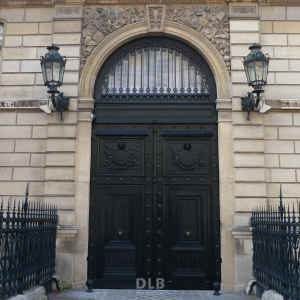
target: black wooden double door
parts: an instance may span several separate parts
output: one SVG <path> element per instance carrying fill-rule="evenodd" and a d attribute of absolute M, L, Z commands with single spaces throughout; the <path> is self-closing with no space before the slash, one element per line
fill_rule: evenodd
<path fill-rule="evenodd" d="M 217 124 L 193 124 L 159 123 L 154 120 L 150 123 L 136 124 L 97 124 L 93 125 L 89 241 L 88 278 L 95 279 L 95 288 L 135 288 L 136 278 L 152 279 L 153 286 L 156 278 L 163 278 L 167 289 L 210 289 L 213 281 L 220 281 L 220 234 L 218 190 Z"/>

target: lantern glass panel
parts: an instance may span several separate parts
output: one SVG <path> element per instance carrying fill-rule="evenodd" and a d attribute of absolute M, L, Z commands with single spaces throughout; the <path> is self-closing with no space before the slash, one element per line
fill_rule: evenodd
<path fill-rule="evenodd" d="M 265 82 L 266 83 L 267 83 L 268 69 L 268 62 L 264 61 L 263 75 L 263 79 Z"/>
<path fill-rule="evenodd" d="M 255 64 L 255 84 L 257 85 L 261 84 L 260 83 L 263 79 L 263 61 L 256 61 Z"/>
<path fill-rule="evenodd" d="M 45 68 L 46 78 L 46 82 L 51 82 L 52 80 L 52 62 L 47 62 L 44 64 Z"/>
<path fill-rule="evenodd" d="M 63 81 L 64 74 L 65 68 L 65 64 L 61 64 L 60 75 L 60 79 L 59 79 L 62 85 Z"/>
<path fill-rule="evenodd" d="M 53 81 L 57 81 L 56 82 L 57 85 L 60 80 L 60 62 L 53 62 Z"/>
<path fill-rule="evenodd" d="M 249 84 L 253 82 L 255 79 L 255 63 L 253 62 L 249 62 L 247 65 L 247 69 L 249 78 L 248 82 Z"/>
<path fill-rule="evenodd" d="M 46 64 L 42 64 L 42 72 L 43 76 L 44 84 L 46 84 L 47 80 L 46 72 L 45 65 Z"/>

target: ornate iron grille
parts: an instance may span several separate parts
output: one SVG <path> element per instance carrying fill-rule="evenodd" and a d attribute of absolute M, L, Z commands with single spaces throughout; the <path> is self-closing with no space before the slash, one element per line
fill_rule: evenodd
<path fill-rule="evenodd" d="M 12 208 L 8 203 L 7 209 L 4 210 L 3 199 L 0 208 L 1 233 L 0 240 L 0 297 L 10 296 L 17 293 L 19 294 L 31 286 L 39 284 L 51 279 L 55 269 L 55 255 L 57 222 L 58 218 L 57 213 L 57 209 L 54 205 L 36 204 L 32 202 L 28 202 L 28 189 L 27 187 L 25 200 L 21 204 L 14 201 Z"/>
<path fill-rule="evenodd" d="M 282 204 L 282 195 L 280 190 L 280 203 L 279 207 L 266 207 L 253 210 L 252 214 L 251 223 L 253 234 L 253 273 L 258 282 L 278 292 L 283 295 L 285 300 L 300 300 L 300 251 L 299 247 L 300 235 L 300 207 L 297 213 L 294 208 L 291 210 Z"/>
<path fill-rule="evenodd" d="M 115 102 L 128 103 L 132 102 L 137 103 L 145 102 L 149 103 L 172 102 L 202 102 L 215 101 L 210 96 L 210 83 L 205 69 L 196 57 L 188 51 L 174 45 L 167 43 L 150 43 L 148 42 L 131 47 L 114 57 L 102 72 L 101 79 L 96 81 L 95 89 L 97 102 Z"/>

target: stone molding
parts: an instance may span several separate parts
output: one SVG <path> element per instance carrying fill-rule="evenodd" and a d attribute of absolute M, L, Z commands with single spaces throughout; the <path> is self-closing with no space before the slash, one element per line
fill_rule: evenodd
<path fill-rule="evenodd" d="M 218 112 L 225 111 L 232 111 L 232 99 L 216 99 L 216 108 Z"/>
<path fill-rule="evenodd" d="M 90 111 L 94 110 L 94 106 L 95 100 L 92 98 L 79 98 L 78 103 L 78 110 L 81 111 Z"/>
<path fill-rule="evenodd" d="M 127 5 L 141 3 L 141 4 L 156 3 L 160 4 L 162 2 L 159 0 L 0 0 L 0 6 L 24 6 L 43 5 L 52 6 L 56 4 L 105 4 L 111 5 L 112 4 L 120 4 Z M 300 3 L 300 0 L 265 0 L 259 1 L 245 0 L 239 1 L 241 0 L 198 0 L 197 3 L 216 3 L 221 4 L 219 3 L 227 4 L 228 2 L 251 3 L 256 3 L 261 2 L 259 3 L 274 4 L 276 5 L 281 4 L 296 4 Z M 184 4 L 189 3 L 196 3 L 192 0 L 177 0 L 176 3 L 180 3 Z M 174 3 L 174 0 L 165 0 L 164 3 Z"/>
<path fill-rule="evenodd" d="M 233 227 L 231 231 L 232 231 L 233 238 L 240 239 L 251 239 L 252 237 L 252 228 L 250 227 Z"/>
<path fill-rule="evenodd" d="M 39 109 L 41 105 L 46 105 L 48 104 L 48 100 L 0 100 L 0 109 Z"/>
<path fill-rule="evenodd" d="M 73 239 L 76 235 L 78 231 L 78 227 L 73 225 L 60 225 L 58 226 L 57 227 L 57 235 L 66 237 L 64 236 L 73 237 Z"/>
<path fill-rule="evenodd" d="M 52 6 L 56 4 L 106 4 L 110 5 L 113 4 L 134 5 L 138 3 L 145 4 L 152 3 L 156 3 L 160 4 L 162 2 L 159 0 L 0 0 L 0 6 L 10 6 L 39 5 L 43 5 Z M 227 0 L 198 0 L 197 3 L 227 3 Z M 179 0 L 175 3 L 193 3 L 196 1 L 191 0 L 183 1 L 185 0 Z M 164 3 L 174 3 L 174 0 L 165 0 Z"/>
<path fill-rule="evenodd" d="M 271 106 L 271 110 L 294 110 L 298 112 L 299 112 L 300 108 L 300 100 L 296 100 L 292 99 L 292 100 L 287 99 L 284 99 L 280 100 L 266 100 L 266 104 Z"/>

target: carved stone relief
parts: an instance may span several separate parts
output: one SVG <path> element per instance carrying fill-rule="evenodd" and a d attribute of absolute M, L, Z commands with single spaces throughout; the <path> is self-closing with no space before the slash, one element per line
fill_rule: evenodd
<path fill-rule="evenodd" d="M 165 14 L 165 10 L 166 6 L 165 5 L 155 6 L 149 6 L 151 5 L 147 6 L 147 15 L 149 31 L 162 31 L 163 29 Z"/>
<path fill-rule="evenodd" d="M 254 18 L 254 19 L 259 17 L 258 14 L 258 4 L 256 3 L 247 3 L 247 5 L 239 5 L 235 3 L 230 3 L 229 6 L 230 15 L 228 16 L 231 18 L 239 18 L 237 19 L 246 18 Z"/>
<path fill-rule="evenodd" d="M 55 18 L 59 18 L 63 19 L 68 18 L 81 18 L 82 16 L 82 6 L 57 6 L 55 7 L 54 16 Z"/>
<path fill-rule="evenodd" d="M 256 7 L 254 6 L 249 6 L 247 7 L 243 6 L 239 7 L 237 6 L 233 6 L 232 9 L 232 13 L 236 14 L 240 13 L 238 14 L 256 14 Z"/>
<path fill-rule="evenodd" d="M 222 56 L 229 71 L 230 71 L 230 52 L 229 31 L 228 6 L 199 6 L 195 7 L 177 6 L 167 6 L 167 20 L 185 25 L 195 30 L 208 39 L 215 47 Z"/>
<path fill-rule="evenodd" d="M 182 24 L 195 30 L 208 39 L 216 48 L 222 57 L 229 71 L 230 71 L 230 54 L 229 31 L 228 6 L 175 6 L 153 5 L 149 5 L 147 8 L 149 31 L 162 31 L 165 17 L 166 14 L 166 20 Z M 146 12 L 145 7 L 136 7 L 92 7 L 84 9 L 83 16 L 83 23 L 81 63 L 81 73 L 88 58 L 96 46 L 108 35 L 124 26 L 138 22 L 146 22 Z"/>
<path fill-rule="evenodd" d="M 94 7 L 84 9 L 83 20 L 82 47 L 81 60 L 81 72 L 89 56 L 94 49 L 105 37 L 124 26 L 134 23 L 138 22 L 145 21 L 145 7 L 123 7 L 109 8 Z"/>

